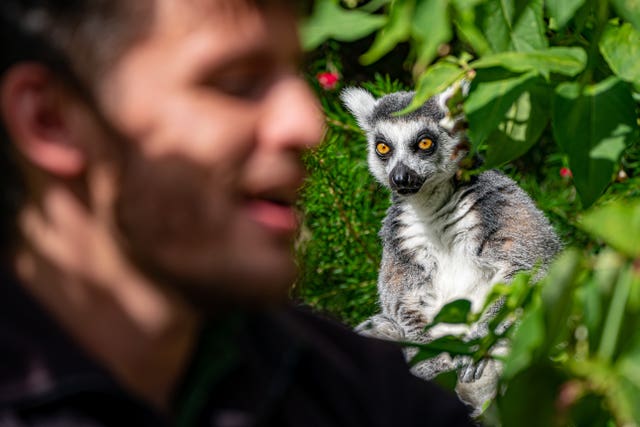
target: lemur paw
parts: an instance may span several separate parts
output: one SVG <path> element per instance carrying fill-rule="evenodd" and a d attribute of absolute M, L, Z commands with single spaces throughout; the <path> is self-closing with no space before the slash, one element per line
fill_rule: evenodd
<path fill-rule="evenodd" d="M 362 335 L 377 338 L 396 341 L 403 340 L 405 337 L 404 331 L 399 324 L 392 319 L 382 314 L 378 314 L 371 317 L 358 325 L 355 329 L 356 332 Z"/>
<path fill-rule="evenodd" d="M 411 369 L 414 375 L 427 380 L 431 380 L 440 374 L 444 372 L 455 370 L 456 367 L 452 359 L 448 353 L 442 353 L 442 354 L 427 360 L 421 362 L 417 364 Z"/>
<path fill-rule="evenodd" d="M 470 363 L 460 368 L 456 390 L 460 400 L 473 408 L 473 416 L 480 415 L 486 402 L 495 398 L 497 390 L 497 386 L 501 371 L 501 363 L 492 359 L 484 359 L 476 364 Z"/>
<path fill-rule="evenodd" d="M 472 363 L 472 359 L 467 356 L 464 356 L 456 358 L 455 364 L 460 368 L 458 372 L 458 381 L 461 383 L 468 383 L 479 380 L 482 376 L 486 367 L 489 362 L 489 359 L 483 359 L 476 363 Z"/>

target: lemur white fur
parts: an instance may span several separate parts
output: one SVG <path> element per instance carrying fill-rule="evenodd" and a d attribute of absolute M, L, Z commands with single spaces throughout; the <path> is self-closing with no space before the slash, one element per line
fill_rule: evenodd
<path fill-rule="evenodd" d="M 378 284 L 381 313 L 372 317 L 356 328 L 360 333 L 388 339 L 427 342 L 446 334 L 465 334 L 470 338 L 484 333 L 482 322 L 469 330 L 459 325 L 439 325 L 424 333 L 424 328 L 447 302 L 463 298 L 470 300 L 474 311 L 480 310 L 494 283 L 509 281 L 516 272 L 530 269 L 542 262 L 543 269 L 560 248 L 560 243 L 550 224 L 525 193 L 509 178 L 495 171 L 484 172 L 468 183 L 459 182 L 456 177 L 460 162 L 468 153 L 452 117 L 446 114 L 446 101 L 455 91 L 451 88 L 426 102 L 417 111 L 401 116 L 395 115 L 413 100 L 413 92 L 398 92 L 376 99 L 364 89 L 348 88 L 342 94 L 343 101 L 367 136 L 368 144 L 368 162 L 371 173 L 380 183 L 391 190 L 392 202 L 380 232 L 383 248 Z M 428 379 L 444 371 L 460 368 L 467 371 L 462 375 L 457 388 L 459 396 L 477 410 L 494 395 L 500 366 L 493 362 L 477 372 L 444 354 L 414 367 L 415 374 Z M 426 151 L 416 148 L 420 138 L 431 138 L 434 147 Z M 383 141 L 391 150 L 385 155 L 376 152 L 376 144 Z"/>

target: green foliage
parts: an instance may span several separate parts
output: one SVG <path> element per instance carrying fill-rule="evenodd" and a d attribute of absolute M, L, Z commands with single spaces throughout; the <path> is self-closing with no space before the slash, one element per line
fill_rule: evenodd
<path fill-rule="evenodd" d="M 639 132 L 640 74 L 640 2 L 634 0 L 389 0 L 360 1 L 316 0 L 316 11 L 302 27 L 305 46 L 314 47 L 308 67 L 310 77 L 328 69 L 342 74 L 340 86 L 355 81 L 377 95 L 408 88 L 394 78 L 370 75 L 380 68 L 401 79 L 408 74 L 413 75 L 416 96 L 410 109 L 465 77 L 472 84 L 463 104 L 474 153 L 484 157 L 484 168 L 498 167 L 519 182 L 552 221 L 567 248 L 540 283 L 533 283 L 531 274 L 519 274 L 510 285 L 496 285 L 479 314 L 472 312 L 466 299 L 448 303 L 427 329 L 441 323 L 472 324 L 492 310 L 488 335 L 468 342 L 457 336 L 445 336 L 427 344 L 404 343 L 418 347 L 413 363 L 447 352 L 471 357 L 475 361 L 494 356 L 492 349 L 505 337 L 511 342 L 498 395 L 482 416 L 485 425 L 550 426 L 640 425 L 640 201 L 640 154 Z M 297 250 L 303 274 L 295 290 L 297 297 L 354 325 L 376 311 L 376 277 L 381 248 L 377 233 L 389 201 L 387 192 L 375 183 L 367 170 L 365 142 L 352 117 L 340 105 L 336 91 L 326 90 L 314 83 L 328 120 L 324 144 L 306 159 L 311 173 L 300 207 L 306 222 Z M 446 387 L 454 388 L 457 372 L 447 372 L 436 379 Z M 569 168 L 573 176 L 559 176 L 560 169 Z"/>
<path fill-rule="evenodd" d="M 452 82 L 466 76 L 471 79 L 477 72 L 464 108 L 470 120 L 469 136 L 475 151 L 487 153 L 487 168 L 495 167 L 518 158 L 538 142 L 550 121 L 554 132 L 553 137 L 568 157 L 582 204 L 587 207 L 594 203 L 612 181 L 622 150 L 638 140 L 637 102 L 632 99 L 633 84 L 640 86 L 638 79 L 640 67 L 640 7 L 636 1 L 578 0 L 567 1 L 517 0 L 397 0 L 375 4 L 385 6 L 380 13 L 366 13 L 359 9 L 343 10 L 339 13 L 386 20 L 382 28 L 359 26 L 360 36 L 376 33 L 372 46 L 361 58 L 364 64 L 372 64 L 402 42 L 410 43 L 417 86 L 414 108 Z M 334 22 L 335 16 L 317 12 L 311 19 L 315 26 L 326 30 L 313 32 L 311 46 L 333 36 L 331 29 L 340 29 L 340 40 L 352 39 L 353 28 L 346 33 Z M 339 10 L 340 6 L 332 0 L 317 0 L 318 10 Z M 452 58 L 445 53 L 436 63 L 426 67 L 440 51 L 449 52 L 454 47 L 458 55 Z M 612 8 L 619 16 L 609 16 Z"/>
<path fill-rule="evenodd" d="M 476 360 L 492 356 L 491 349 L 503 338 L 510 337 L 511 350 L 504 363 L 501 387 L 505 391 L 498 396 L 489 412 L 496 412 L 503 426 L 591 425 L 594 416 L 618 425 L 640 425 L 640 412 L 637 405 L 640 399 L 640 269 L 636 257 L 638 249 L 638 234 L 613 235 L 606 233 L 611 224 L 601 224 L 598 220 L 614 209 L 618 219 L 627 224 L 640 222 L 640 201 L 631 206 L 614 204 L 594 211 L 585 216 L 585 228 L 593 233 L 606 236 L 606 241 L 633 250 L 620 252 L 608 249 L 593 257 L 575 249 L 568 250 L 555 262 L 544 281 L 534 286 L 528 274 L 521 274 L 509 285 L 497 285 L 487 300 L 485 311 L 501 299 L 505 303 L 492 319 L 488 335 L 474 341 L 463 341 L 462 337 L 446 336 L 427 344 L 420 345 L 412 363 L 427 359 L 445 351 L 453 355 L 471 355 Z M 465 313 L 463 301 L 456 301 L 443 308 L 434 323 L 473 323 L 479 319 L 480 314 Z M 601 402 L 597 409 L 589 408 L 588 402 Z M 585 418 L 586 407 L 592 413 Z"/>
<path fill-rule="evenodd" d="M 321 99 L 327 118 L 327 131 L 324 142 L 318 150 L 309 154 L 306 159 L 307 166 L 313 173 L 304 190 L 301 206 L 305 214 L 305 221 L 298 252 L 301 260 L 302 276 L 295 289 L 296 295 L 312 306 L 333 313 L 339 313 L 342 320 L 354 324 L 376 311 L 376 290 L 377 272 L 381 251 L 377 233 L 388 205 L 389 193 L 373 180 L 368 170 L 366 160 L 366 142 L 354 120 L 339 104 L 337 93 L 324 93 Z M 387 79 L 380 78 L 369 88 L 375 93 L 400 90 L 401 86 Z"/>
<path fill-rule="evenodd" d="M 384 25 L 386 21 L 385 17 L 371 15 L 362 11 L 345 11 L 337 3 L 330 1 L 322 1 L 316 3 L 316 7 L 312 16 L 301 26 L 301 35 L 303 43 L 303 47 L 307 49 L 313 49 L 328 38 L 332 38 L 342 41 L 349 41 L 356 40 L 368 34 Z"/>
<path fill-rule="evenodd" d="M 634 102 L 626 84 L 614 76 L 595 85 L 583 86 L 577 83 L 567 82 L 558 86 L 552 103 L 554 135 L 558 143 L 569 156 L 570 165 L 576 181 L 576 186 L 585 206 L 590 206 L 598 198 L 609 184 L 616 169 L 620 153 L 636 139 L 637 117 Z"/>

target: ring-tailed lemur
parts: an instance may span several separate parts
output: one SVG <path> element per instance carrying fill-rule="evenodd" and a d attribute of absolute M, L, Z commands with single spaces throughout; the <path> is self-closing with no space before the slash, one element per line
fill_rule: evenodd
<path fill-rule="evenodd" d="M 529 270 L 538 265 L 545 267 L 559 250 L 561 245 L 552 227 L 527 194 L 511 179 L 496 171 L 480 173 L 469 182 L 461 182 L 456 178 L 460 162 L 468 153 L 465 140 L 447 115 L 446 101 L 453 93 L 453 88 L 428 100 L 418 109 L 406 115 L 393 114 L 410 105 L 414 92 L 396 92 L 377 99 L 361 88 L 348 88 L 343 91 L 342 100 L 356 118 L 368 141 L 368 162 L 371 173 L 383 185 L 391 190 L 391 204 L 380 232 L 383 249 L 378 281 L 379 298 L 382 311 L 356 328 L 361 333 L 394 340 L 426 342 L 443 335 L 464 333 L 469 337 L 482 335 L 482 323 L 468 331 L 457 329 L 452 325 L 439 325 L 424 334 L 424 328 L 446 303 L 462 298 L 470 300 L 474 311 L 480 310 L 489 291 L 495 283 L 509 281 L 517 272 Z M 500 368 L 496 362 L 483 363 L 481 368 L 462 364 L 445 354 L 413 367 L 417 375 L 429 379 L 444 371 L 462 368 L 457 387 L 460 398 L 478 410 L 486 400 L 494 396 Z"/>

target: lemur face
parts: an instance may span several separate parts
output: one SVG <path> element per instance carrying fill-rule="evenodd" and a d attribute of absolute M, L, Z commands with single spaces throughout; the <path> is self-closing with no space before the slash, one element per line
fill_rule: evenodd
<path fill-rule="evenodd" d="M 399 195 L 410 196 L 452 178 L 456 172 L 460 161 L 466 153 L 458 149 L 460 141 L 457 135 L 451 133 L 440 124 L 445 117 L 448 92 L 430 99 L 417 110 L 406 115 L 398 116 L 394 114 L 408 106 L 413 97 L 414 92 L 399 92 L 387 95 L 377 100 L 367 91 L 357 88 L 347 88 L 341 96 L 346 106 L 355 116 L 360 126 L 366 133 L 368 142 L 368 161 L 371 172 L 380 183 Z"/>

